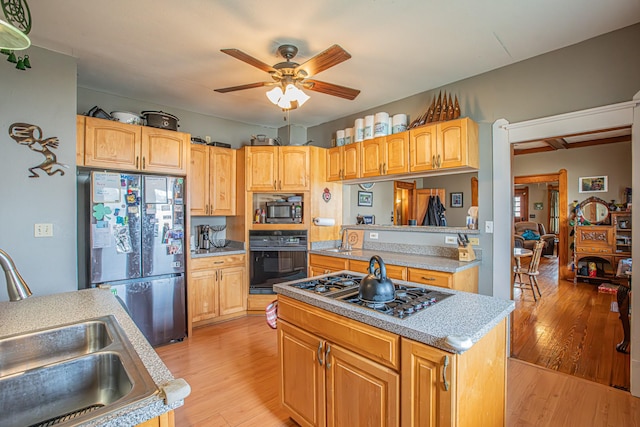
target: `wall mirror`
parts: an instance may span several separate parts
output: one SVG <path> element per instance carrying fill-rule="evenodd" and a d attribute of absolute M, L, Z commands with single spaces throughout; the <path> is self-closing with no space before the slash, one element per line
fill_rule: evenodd
<path fill-rule="evenodd" d="M 595 197 L 590 197 L 579 204 L 579 206 L 582 211 L 584 218 L 592 224 L 597 225 L 604 224 L 608 223 L 609 213 L 609 209 L 607 203 L 603 200 L 599 198 Z"/>

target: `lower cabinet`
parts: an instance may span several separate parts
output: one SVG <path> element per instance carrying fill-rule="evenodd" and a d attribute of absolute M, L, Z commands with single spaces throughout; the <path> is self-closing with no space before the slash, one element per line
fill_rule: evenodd
<path fill-rule="evenodd" d="M 138 425 L 137 427 L 175 427 L 174 416 L 174 411 L 170 411 L 157 417 L 149 420 Z"/>
<path fill-rule="evenodd" d="M 472 267 L 453 273 L 407 267 L 407 280 L 411 282 L 436 286 L 474 293 L 478 293 L 478 267 Z"/>
<path fill-rule="evenodd" d="M 278 311 L 278 339 L 281 402 L 291 417 L 301 426 L 389 426 L 416 427 L 420 426 L 451 427 L 504 426 L 506 418 L 506 319 L 501 322 L 463 354 L 454 354 L 399 336 L 280 295 Z"/>
<path fill-rule="evenodd" d="M 344 258 L 313 254 L 309 254 L 309 277 L 315 276 L 348 269 L 349 260 Z"/>
<path fill-rule="evenodd" d="M 192 322 L 199 322 L 214 319 L 218 317 L 246 311 L 247 303 L 247 291 L 245 281 L 245 255 L 231 255 L 229 256 L 217 256 L 192 259 L 190 265 L 190 273 L 188 285 L 191 312 L 190 316 Z"/>
<path fill-rule="evenodd" d="M 352 347 L 335 341 L 343 341 L 347 337 L 349 326 L 325 314 L 322 318 L 323 326 L 330 326 L 332 332 L 324 334 L 309 329 L 315 329 L 311 324 L 298 327 L 280 318 L 278 322 L 278 342 L 280 361 L 282 403 L 296 422 L 302 426 L 399 426 L 400 377 L 397 371 L 357 352 L 361 352 L 354 342 Z M 279 305 L 279 312 L 285 311 L 285 315 L 306 317 L 301 306 L 289 305 L 281 299 Z M 368 336 L 362 327 L 353 331 L 354 336 Z M 310 322 L 315 317 L 312 311 L 309 317 Z M 392 345 L 397 346 L 397 340 L 391 339 Z M 345 336 L 335 336 L 336 340 L 329 338 L 332 334 Z M 384 342 L 384 337 L 376 337 Z"/>
<path fill-rule="evenodd" d="M 453 354 L 405 338 L 401 340 L 401 360 L 402 406 L 401 413 L 402 427 L 427 426 L 449 427 L 504 426 L 506 420 L 506 321 L 505 319 L 464 354 Z"/>

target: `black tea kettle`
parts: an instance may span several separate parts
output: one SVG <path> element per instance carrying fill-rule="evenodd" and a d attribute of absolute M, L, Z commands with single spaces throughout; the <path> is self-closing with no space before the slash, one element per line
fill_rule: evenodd
<path fill-rule="evenodd" d="M 359 286 L 359 299 L 364 302 L 376 304 L 382 304 L 390 302 L 395 299 L 395 288 L 391 280 L 386 277 L 386 266 L 380 256 L 376 255 L 370 259 L 369 270 L 369 274 L 362 279 Z M 379 269 L 374 268 L 377 261 Z"/>

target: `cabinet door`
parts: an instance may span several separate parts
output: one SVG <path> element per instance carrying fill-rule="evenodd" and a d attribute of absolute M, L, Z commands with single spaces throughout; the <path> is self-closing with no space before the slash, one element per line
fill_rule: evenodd
<path fill-rule="evenodd" d="M 407 276 L 406 267 L 394 265 L 386 264 L 387 277 L 391 279 L 403 280 L 407 280 Z M 353 260 L 349 260 L 349 270 L 361 273 L 368 274 L 368 270 L 370 262 L 368 261 L 355 260 L 351 259 Z"/>
<path fill-rule="evenodd" d="M 403 427 L 425 426 L 432 427 L 451 427 L 454 423 L 454 397 L 456 393 L 456 380 L 455 376 L 457 359 L 455 355 L 409 340 L 403 339 L 401 350 L 402 357 L 401 374 L 403 402 L 401 419 Z"/>
<path fill-rule="evenodd" d="M 359 142 L 343 146 L 343 179 L 354 179 L 360 177 L 360 153 L 362 148 L 362 143 Z"/>
<path fill-rule="evenodd" d="M 409 131 L 386 136 L 386 158 L 383 164 L 383 170 L 385 175 L 390 174 L 401 174 L 409 172 Z"/>
<path fill-rule="evenodd" d="M 439 125 L 439 134 L 438 149 L 436 155 L 438 168 L 447 168 L 465 166 L 467 157 L 467 120 L 452 120 L 454 121 L 445 122 Z"/>
<path fill-rule="evenodd" d="M 437 125 L 431 125 L 409 130 L 409 140 L 410 146 L 409 150 L 410 156 L 410 172 L 416 172 L 429 171 L 435 168 L 436 143 L 437 137 Z"/>
<path fill-rule="evenodd" d="M 247 162 L 246 167 L 248 191 L 271 191 L 276 190 L 278 169 L 278 158 L 277 147 L 265 146 L 264 147 L 257 146 L 246 148 L 246 158 Z"/>
<path fill-rule="evenodd" d="M 280 369 L 280 395 L 283 405 L 295 421 L 302 426 L 324 426 L 326 413 L 325 400 L 325 381 L 323 341 L 315 335 L 306 332 L 278 318 L 278 342 Z"/>
<path fill-rule="evenodd" d="M 220 315 L 228 314 L 245 311 L 247 307 L 247 289 L 245 283 L 245 267 L 230 267 L 228 268 L 219 269 L 218 285 L 219 289 L 219 311 Z"/>
<path fill-rule="evenodd" d="M 361 155 L 361 177 L 374 177 L 382 175 L 383 160 L 385 156 L 385 137 L 382 137 L 362 142 Z"/>
<path fill-rule="evenodd" d="M 76 118 L 76 166 L 84 166 L 85 136 L 85 116 L 77 115 Z"/>
<path fill-rule="evenodd" d="M 343 147 L 333 147 L 327 151 L 327 174 L 326 181 L 338 181 L 342 179 L 343 169 Z"/>
<path fill-rule="evenodd" d="M 283 191 L 308 191 L 310 186 L 309 172 L 310 162 L 310 152 L 308 147 L 303 147 L 290 146 L 286 147 L 279 147 L 279 165 L 278 167 L 279 173 L 277 189 Z"/>
<path fill-rule="evenodd" d="M 189 134 L 146 126 L 142 126 L 142 164 L 141 169 L 146 172 L 153 172 L 166 173 L 180 175 L 185 175 L 187 170 L 187 152 L 190 142 L 190 138 Z"/>
<path fill-rule="evenodd" d="M 236 151 L 231 149 L 216 147 L 209 147 L 210 158 L 209 163 L 211 166 L 209 169 L 209 196 L 210 204 L 209 215 L 232 216 L 236 214 L 236 175 L 235 171 L 236 157 Z"/>
<path fill-rule="evenodd" d="M 418 283 L 448 288 L 453 288 L 453 274 L 444 272 L 408 267 L 408 281 Z"/>
<path fill-rule="evenodd" d="M 140 164 L 141 126 L 132 125 L 108 120 L 86 117 L 85 128 L 85 166 L 130 170 L 137 170 Z"/>
<path fill-rule="evenodd" d="M 192 303 L 191 305 L 192 309 L 191 318 L 193 322 L 209 319 L 218 316 L 218 299 L 217 280 L 218 270 L 200 270 L 191 272 L 189 286 L 191 290 Z"/>
<path fill-rule="evenodd" d="M 327 426 L 399 426 L 400 419 L 399 408 L 400 385 L 399 374 L 388 368 L 334 344 L 325 343 L 326 350 Z"/>
<path fill-rule="evenodd" d="M 189 177 L 188 183 L 189 185 L 190 207 L 190 215 L 205 215 L 209 214 L 209 152 L 208 147 L 201 145 L 191 145 Z"/>

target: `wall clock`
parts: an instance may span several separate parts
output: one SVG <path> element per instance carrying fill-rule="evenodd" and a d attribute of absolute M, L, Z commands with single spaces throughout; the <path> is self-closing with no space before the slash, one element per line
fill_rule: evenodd
<path fill-rule="evenodd" d="M 363 190 L 369 190 L 374 187 L 375 183 L 362 183 L 358 186 Z"/>

